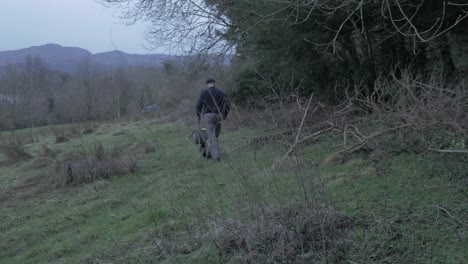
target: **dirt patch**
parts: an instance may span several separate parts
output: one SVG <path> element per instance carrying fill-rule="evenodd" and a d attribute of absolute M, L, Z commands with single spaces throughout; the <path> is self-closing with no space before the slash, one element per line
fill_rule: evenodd
<path fill-rule="evenodd" d="M 38 174 L 25 179 L 23 182 L 11 187 L 4 190 L 0 190 L 0 204 L 9 203 L 25 200 L 32 199 L 44 193 L 51 191 L 53 188 L 53 181 L 51 176 L 46 174 Z"/>
<path fill-rule="evenodd" d="M 283 159 L 279 162 L 277 163 L 275 167 L 274 166 L 275 171 L 282 172 L 287 172 L 310 169 L 316 166 L 313 162 L 296 156 L 290 156 L 290 157 Z"/>
<path fill-rule="evenodd" d="M 39 158 L 34 158 L 31 162 L 31 164 L 26 167 L 29 169 L 38 169 L 46 167 L 49 165 L 53 164 L 54 160 L 50 158 L 44 157 L 37 157 Z"/>
<path fill-rule="evenodd" d="M 114 132 L 113 136 L 121 136 L 129 134 L 128 133 L 124 131 L 120 131 L 115 133 Z"/>

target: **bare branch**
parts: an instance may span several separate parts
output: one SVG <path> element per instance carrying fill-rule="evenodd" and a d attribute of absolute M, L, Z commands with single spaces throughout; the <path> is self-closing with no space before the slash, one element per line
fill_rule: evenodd
<path fill-rule="evenodd" d="M 445 153 L 455 153 L 464 154 L 468 154 L 468 150 L 462 150 L 446 149 L 439 149 L 429 148 L 428 150 L 436 152 Z"/>
<path fill-rule="evenodd" d="M 466 223 L 465 223 L 458 218 L 454 216 L 446 209 L 438 205 L 434 205 L 432 206 L 441 210 L 447 214 L 447 215 L 458 223 L 465 227 L 465 228 L 468 227 L 468 224 Z"/>

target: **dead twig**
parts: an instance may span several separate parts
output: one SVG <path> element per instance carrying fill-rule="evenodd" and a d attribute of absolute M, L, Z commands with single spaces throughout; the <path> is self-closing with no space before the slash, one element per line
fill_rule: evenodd
<path fill-rule="evenodd" d="M 468 154 L 468 150 L 463 150 L 447 149 L 439 149 L 429 148 L 428 150 L 436 152 L 445 153 L 457 153 Z"/>
<path fill-rule="evenodd" d="M 409 124 L 404 124 L 402 125 L 383 130 L 375 132 L 369 136 L 365 138 L 360 142 L 350 147 L 336 153 L 334 154 L 350 153 L 354 152 L 366 146 L 369 142 L 370 141 L 374 139 L 390 133 L 396 131 L 406 128 L 410 126 Z"/>
<path fill-rule="evenodd" d="M 309 112 L 310 106 L 313 98 L 313 94 L 311 94 L 304 109 L 304 113 L 302 117 L 301 122 L 298 128 L 296 136 L 294 141 L 289 147 L 288 151 L 279 159 L 272 165 L 272 169 L 274 170 L 282 161 L 292 154 L 298 145 L 312 138 L 314 138 L 327 132 L 331 131 L 335 128 L 334 127 L 330 127 L 316 132 L 310 135 L 301 138 L 301 136 L 304 124 Z M 314 109 L 311 113 L 315 113 L 321 105 L 319 103 Z M 301 107 L 300 104 L 299 107 Z"/>
<path fill-rule="evenodd" d="M 447 215 L 458 223 L 465 227 L 465 228 L 468 227 L 468 224 L 466 223 L 465 223 L 456 217 L 451 214 L 448 210 L 438 205 L 433 205 L 432 207 L 438 208 L 439 209 L 446 213 Z"/>

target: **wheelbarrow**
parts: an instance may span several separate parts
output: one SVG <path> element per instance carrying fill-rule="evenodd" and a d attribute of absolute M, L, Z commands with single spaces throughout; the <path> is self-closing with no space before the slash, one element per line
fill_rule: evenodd
<path fill-rule="evenodd" d="M 207 133 L 206 128 L 202 128 L 204 129 L 195 130 L 192 132 L 191 133 L 189 136 L 190 141 L 195 144 L 198 145 L 206 145 L 208 137 Z"/>
<path fill-rule="evenodd" d="M 201 128 L 198 129 L 193 131 L 189 136 L 190 141 L 196 145 L 200 145 L 199 150 L 203 157 L 211 158 L 209 157 L 211 156 L 207 148 L 207 143 L 208 137 L 207 133 L 206 128 L 200 129 Z"/>

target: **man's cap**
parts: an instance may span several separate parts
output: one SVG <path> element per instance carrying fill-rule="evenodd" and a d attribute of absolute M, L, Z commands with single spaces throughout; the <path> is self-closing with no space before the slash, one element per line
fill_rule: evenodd
<path fill-rule="evenodd" d="M 206 82 L 206 84 L 213 83 L 215 83 L 215 80 L 212 78 L 208 78 Z"/>

